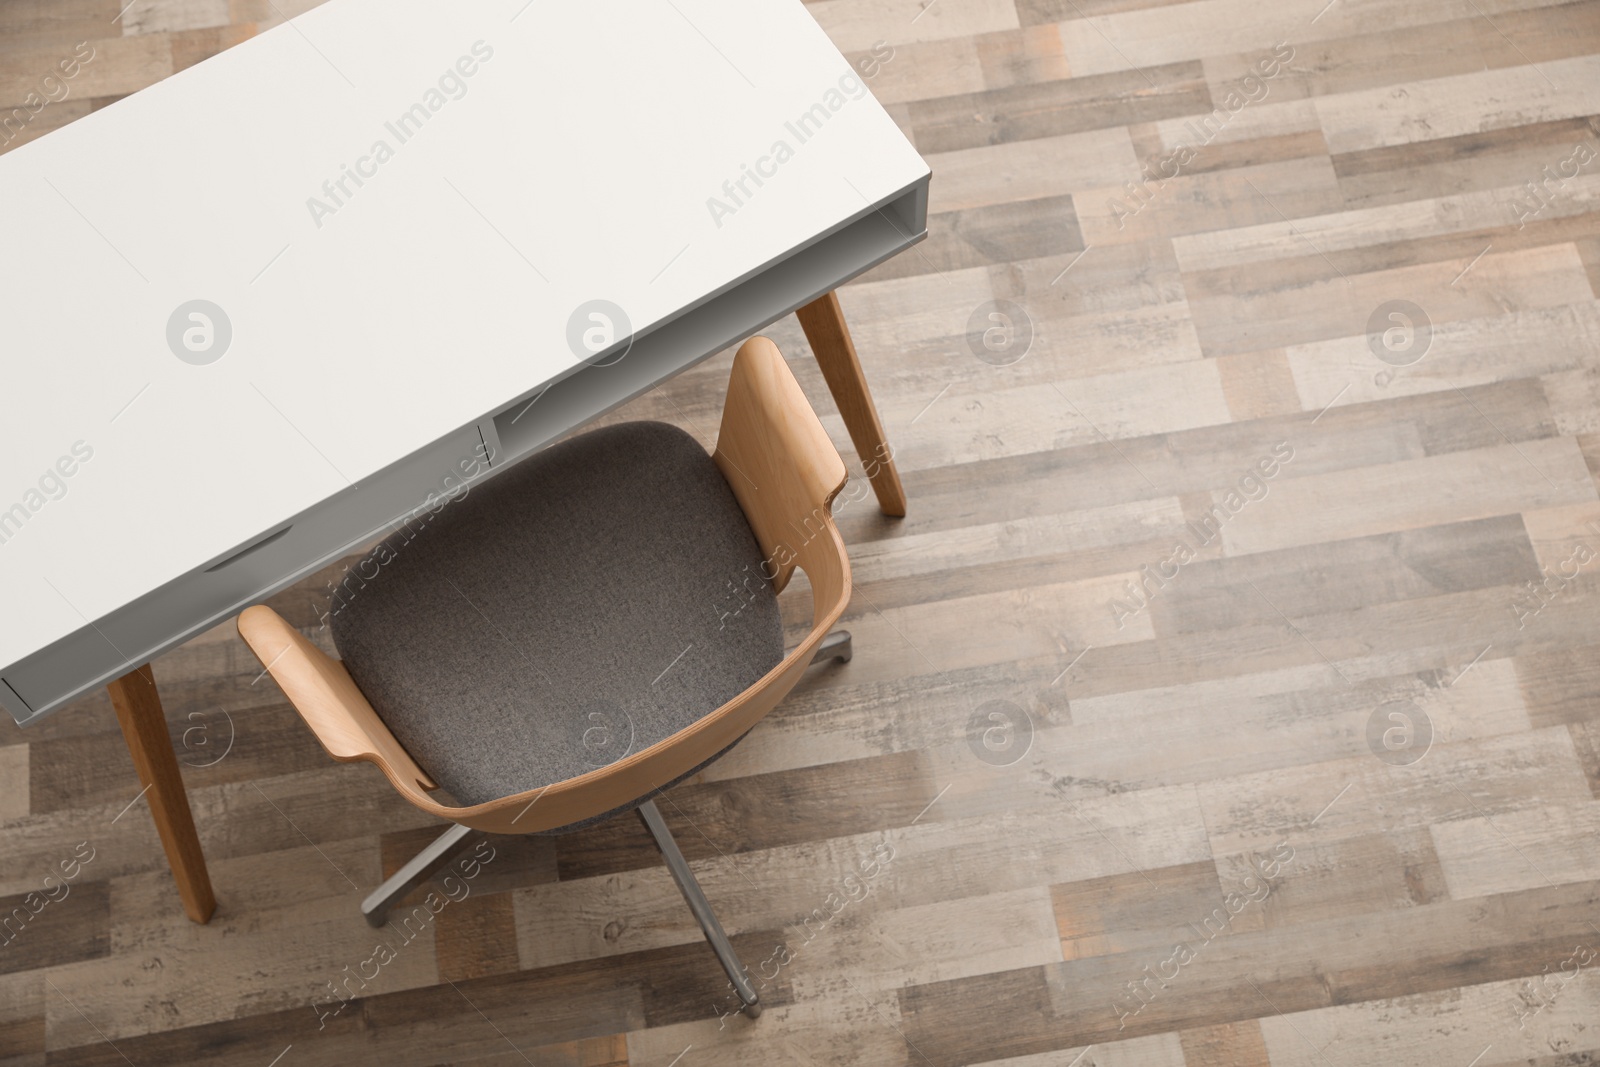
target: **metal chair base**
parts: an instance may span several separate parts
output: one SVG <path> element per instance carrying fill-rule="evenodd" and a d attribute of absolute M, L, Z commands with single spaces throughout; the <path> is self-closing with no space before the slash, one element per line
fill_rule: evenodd
<path fill-rule="evenodd" d="M 636 811 L 665 859 L 669 871 L 738 994 L 745 1014 L 751 1018 L 759 1017 L 761 1009 L 757 994 L 721 925 L 652 799 L 640 805 Z M 473 842 L 476 832 L 469 827 L 457 824 L 452 826 L 381 885 L 362 902 L 361 909 L 369 925 L 379 928 L 386 924 L 390 910 L 406 895 L 421 885 Z"/>
<path fill-rule="evenodd" d="M 386 925 L 389 911 L 404 896 L 421 885 L 472 842 L 475 831 L 465 825 L 453 824 L 443 834 L 383 883 L 362 902 L 361 909 L 369 925 L 377 928 Z"/>
<path fill-rule="evenodd" d="M 727 936 L 652 799 L 635 809 L 664 857 L 673 878 L 739 996 L 746 1016 L 757 1019 L 762 1012 L 757 993 Z M 399 900 L 425 882 L 474 841 L 476 832 L 467 826 L 455 824 L 364 899 L 360 909 L 371 927 L 385 926 L 390 911 Z M 848 630 L 831 631 L 818 645 L 811 665 L 830 659 L 848 663 L 852 656 L 852 637 Z"/>
<path fill-rule="evenodd" d="M 848 663 L 852 657 L 852 636 L 848 630 L 836 629 L 827 634 L 817 647 L 811 665 L 814 665 L 828 658 L 832 658 L 842 663 Z"/>
<path fill-rule="evenodd" d="M 639 806 L 637 813 L 663 855 L 670 873 L 739 996 L 744 1014 L 753 1019 L 759 1017 L 761 1009 L 757 993 L 727 936 L 652 799 Z"/>

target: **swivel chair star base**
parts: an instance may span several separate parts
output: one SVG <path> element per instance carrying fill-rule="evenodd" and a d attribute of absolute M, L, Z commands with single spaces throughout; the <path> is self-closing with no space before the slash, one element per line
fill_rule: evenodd
<path fill-rule="evenodd" d="M 653 800 L 647 800 L 635 810 L 664 857 L 671 875 L 738 994 L 748 1018 L 760 1017 L 760 1006 L 757 995 L 728 938 Z M 398 902 L 429 879 L 483 835 L 470 827 L 455 823 L 362 901 L 361 910 L 370 926 L 380 928 L 387 924 L 389 912 Z M 832 630 L 817 647 L 813 663 L 828 659 L 848 663 L 852 656 L 852 639 L 848 630 Z"/>

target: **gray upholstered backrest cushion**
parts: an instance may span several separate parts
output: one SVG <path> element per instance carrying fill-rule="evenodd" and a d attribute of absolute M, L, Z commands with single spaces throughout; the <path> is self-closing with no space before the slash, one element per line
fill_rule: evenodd
<path fill-rule="evenodd" d="M 462 804 L 481 803 L 583 774 L 675 733 L 744 691 L 783 658 L 782 635 L 776 600 L 763 576 L 761 552 L 737 502 L 715 463 L 687 433 L 661 423 L 629 423 L 589 432 L 529 458 L 390 537 L 346 585 L 331 617 L 334 640 L 351 675 L 399 741 L 434 779 Z"/>

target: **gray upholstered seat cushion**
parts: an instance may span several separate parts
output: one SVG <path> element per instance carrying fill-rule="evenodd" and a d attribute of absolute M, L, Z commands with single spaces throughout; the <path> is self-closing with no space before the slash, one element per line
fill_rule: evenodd
<path fill-rule="evenodd" d="M 666 424 L 638 422 L 596 430 L 545 450 L 496 476 L 389 538 L 345 584 L 331 616 L 334 640 L 349 672 L 398 740 L 434 780 L 464 805 L 485 802 L 577 776 L 673 735 L 745 690 L 781 661 L 784 646 L 776 599 L 762 574 L 762 554 L 735 497 L 711 457 L 688 434 Z"/>

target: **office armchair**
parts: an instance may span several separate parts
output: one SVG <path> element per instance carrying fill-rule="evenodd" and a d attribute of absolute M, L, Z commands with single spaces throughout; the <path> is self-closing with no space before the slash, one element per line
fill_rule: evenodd
<path fill-rule="evenodd" d="M 464 849 L 473 833 L 565 833 L 636 808 L 751 1018 L 760 1014 L 757 994 L 652 799 L 724 754 L 788 693 L 816 658 L 850 659 L 850 634 L 830 631 L 850 599 L 850 565 L 829 506 L 846 479 L 844 466 L 773 342 L 757 336 L 736 354 L 715 455 L 676 428 L 657 423 L 627 423 L 585 433 L 529 458 L 443 507 L 424 527 L 395 533 L 369 556 L 377 571 L 332 613 L 333 638 L 343 661 L 329 657 L 267 606 L 252 606 L 238 618 L 239 632 L 335 760 L 373 762 L 412 805 L 455 825 L 362 903 L 369 923 L 382 926 L 392 905 Z M 785 655 L 776 599 L 799 566 L 812 584 L 813 623 L 800 645 Z"/>

